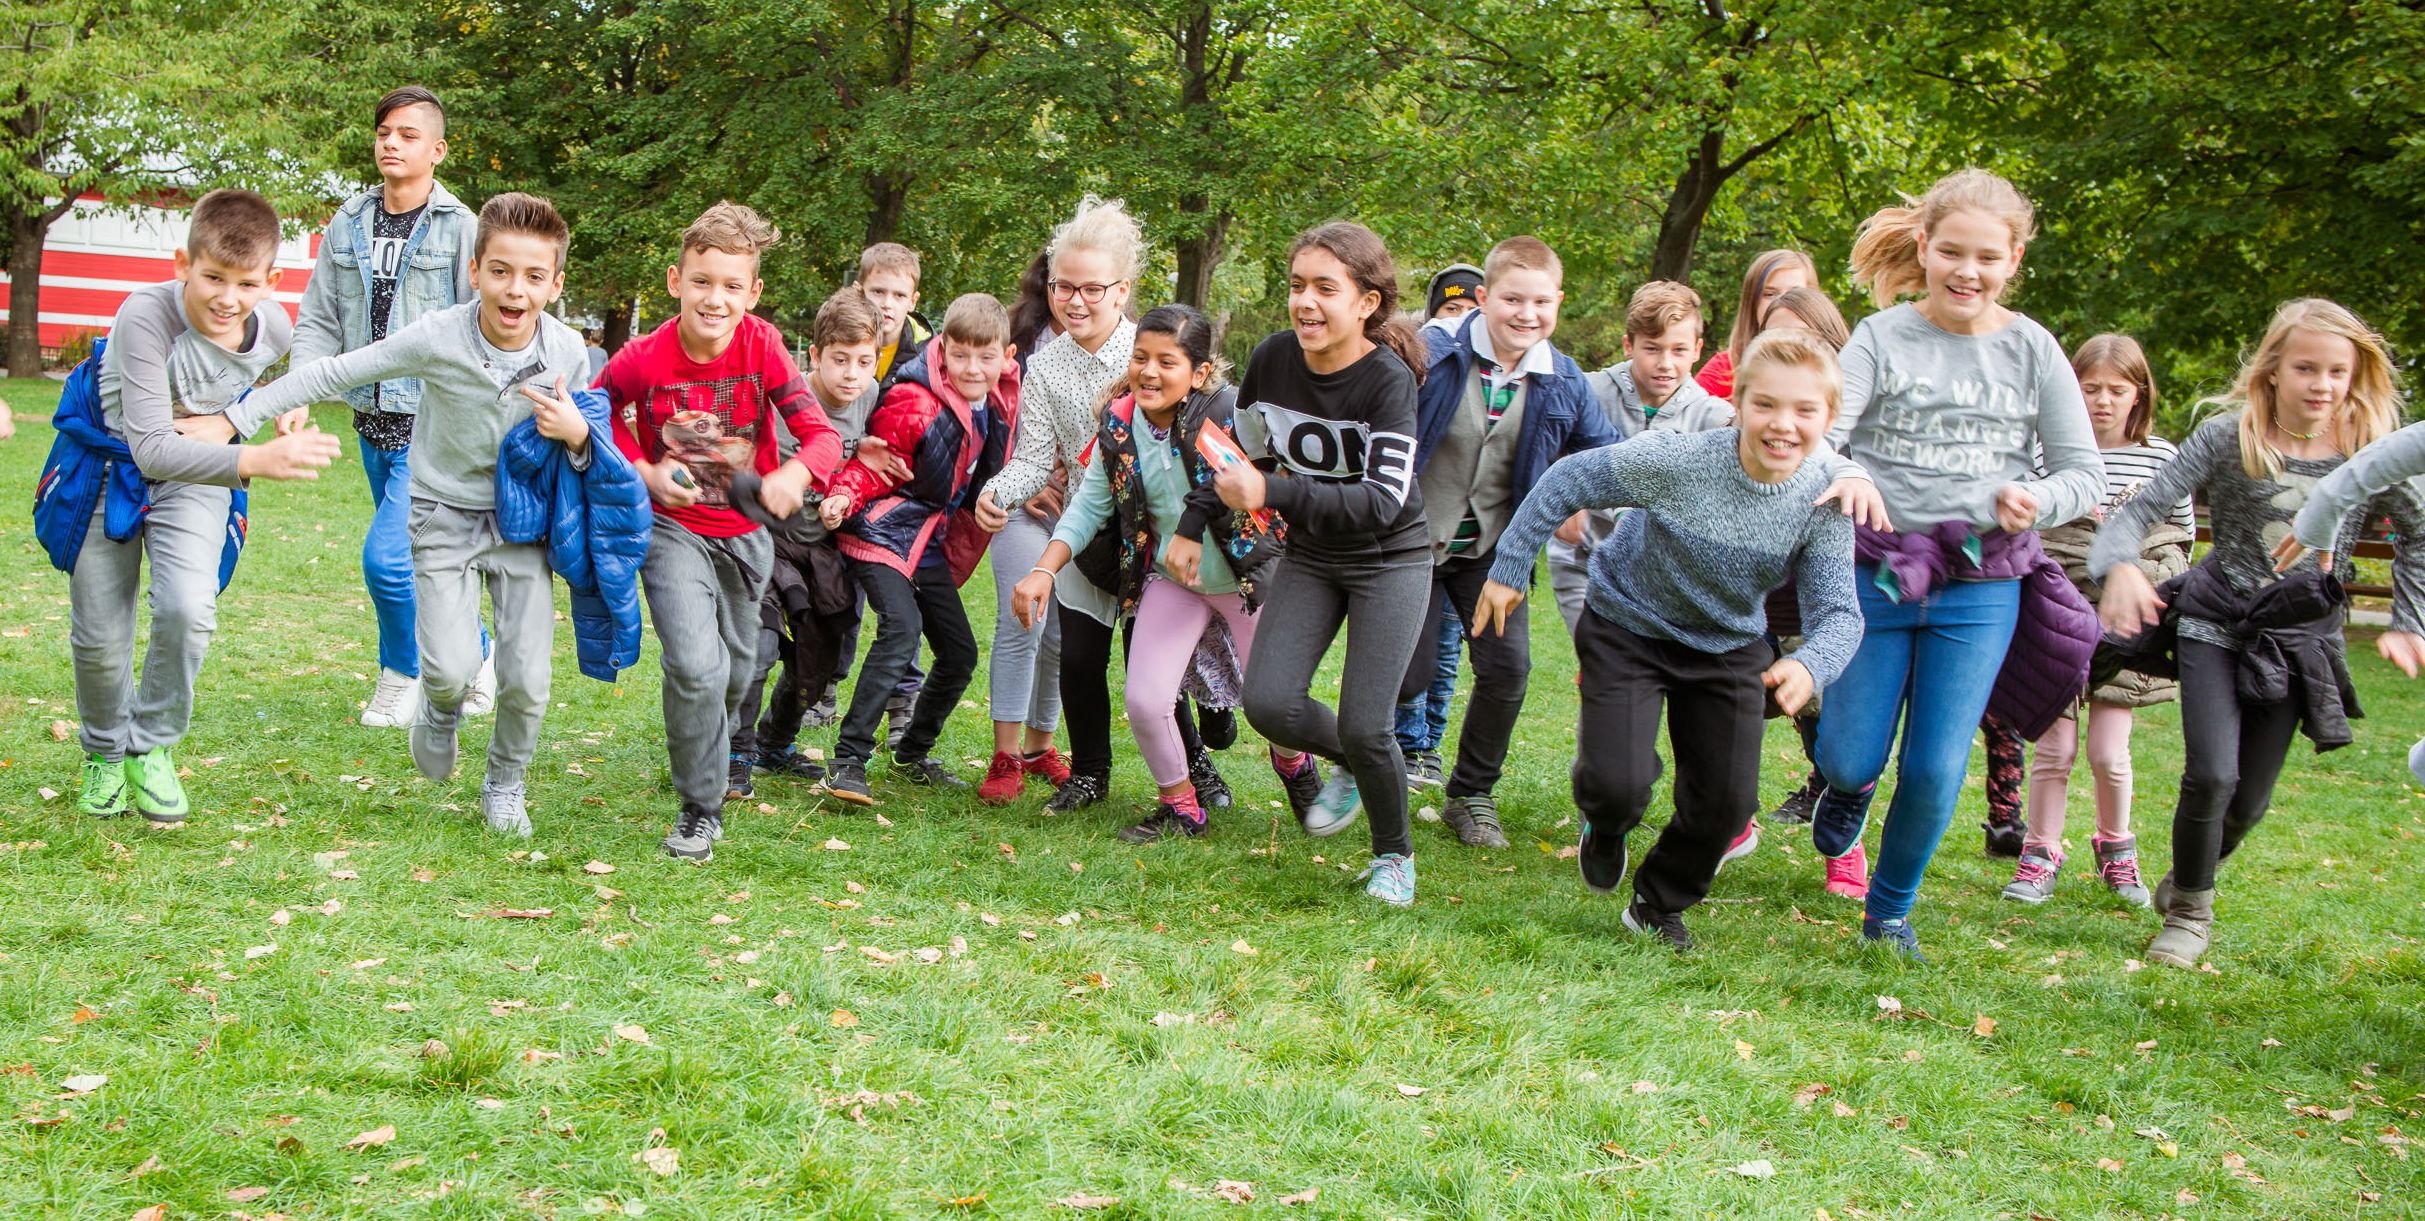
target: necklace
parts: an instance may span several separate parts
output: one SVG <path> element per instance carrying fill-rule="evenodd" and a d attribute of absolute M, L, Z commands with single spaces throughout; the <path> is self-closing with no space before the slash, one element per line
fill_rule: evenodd
<path fill-rule="evenodd" d="M 2328 423 L 2311 432 L 2302 433 L 2292 429 L 2277 419 L 2274 426 L 2289 437 L 2304 441 L 2313 441 L 2322 435 L 2330 427 Z"/>

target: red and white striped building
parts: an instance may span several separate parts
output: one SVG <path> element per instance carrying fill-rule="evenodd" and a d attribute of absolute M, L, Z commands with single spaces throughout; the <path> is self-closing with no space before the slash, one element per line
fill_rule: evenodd
<path fill-rule="evenodd" d="M 39 296 L 40 343 L 45 350 L 55 350 L 80 333 L 107 333 L 127 295 L 138 288 L 175 277 L 173 254 L 182 243 L 190 212 L 183 206 L 111 205 L 96 194 L 78 198 L 72 210 L 51 227 L 46 241 Z M 273 297 L 295 316 L 321 240 L 316 231 L 282 242 L 276 264 L 285 271 Z M 13 295 L 4 270 L 0 270 L 0 320 L 8 317 Z"/>

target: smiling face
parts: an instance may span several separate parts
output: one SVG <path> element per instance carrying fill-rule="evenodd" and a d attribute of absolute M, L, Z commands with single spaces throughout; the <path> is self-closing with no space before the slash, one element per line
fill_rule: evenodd
<path fill-rule="evenodd" d="M 1344 263 L 1326 248 L 1309 245 L 1297 253 L 1290 265 L 1289 305 L 1292 328 L 1306 355 L 1339 353 L 1363 338 L 1365 321 L 1380 307 L 1380 293 L 1360 288 Z"/>
<path fill-rule="evenodd" d="M 1494 352 L 1502 366 L 1514 366 L 1535 345 L 1549 338 L 1555 329 L 1563 295 L 1555 278 L 1547 271 L 1528 268 L 1509 268 L 1479 290 L 1477 296 Z"/>
<path fill-rule="evenodd" d="M 1108 339 L 1125 314 L 1132 286 L 1107 252 L 1084 248 L 1074 248 L 1062 252 L 1053 260 L 1048 296 L 1053 316 L 1061 330 L 1089 352 L 1095 351 Z"/>
<path fill-rule="evenodd" d="M 2118 448 L 2128 443 L 2127 425 L 2138 396 L 2137 386 L 2121 371 L 2109 365 L 2093 365 L 2080 375 L 2080 387 L 2100 448 Z"/>
<path fill-rule="evenodd" d="M 1168 333 L 1139 331 L 1131 355 L 1129 369 L 1130 382 L 1137 406 L 1157 421 L 1166 420 L 1194 391 L 1203 388 L 1212 374 L 1210 363 L 1193 365 L 1174 335 Z"/>
<path fill-rule="evenodd" d="M 998 382 L 1009 355 L 1008 344 L 969 344 L 947 338 L 943 342 L 945 373 L 953 389 L 972 406 L 981 403 Z"/>
<path fill-rule="evenodd" d="M 562 250 L 556 240 L 528 233 L 504 232 L 489 235 L 477 259 L 473 280 L 480 299 L 480 325 L 489 341 L 502 349 L 515 350 L 527 345 L 536 333 L 539 312 L 555 301 L 562 291 L 563 276 L 558 261 Z"/>
<path fill-rule="evenodd" d="M 880 319 L 879 344 L 888 343 L 899 334 L 903 321 L 915 307 L 918 297 L 916 280 L 906 272 L 894 270 L 882 270 L 869 274 L 859 285 L 871 305 L 876 308 Z"/>
<path fill-rule="evenodd" d="M 234 350 L 242 346 L 247 321 L 262 301 L 271 295 L 282 274 L 275 266 L 247 267 L 232 266 L 209 254 L 190 256 L 181 248 L 174 255 L 177 278 L 183 283 L 182 304 L 189 328 L 222 348 Z"/>
<path fill-rule="evenodd" d="M 865 393 L 874 380 L 879 351 L 877 342 L 872 338 L 854 343 L 836 343 L 808 349 L 812 389 L 826 406 L 836 408 L 846 406 Z"/>
<path fill-rule="evenodd" d="M 758 276 L 759 256 L 712 249 L 684 249 L 679 263 L 667 271 L 667 290 L 680 304 L 678 327 L 682 343 L 694 356 L 719 354 L 731 340 L 742 319 L 757 303 L 764 287 Z"/>
<path fill-rule="evenodd" d="M 1744 471 L 1756 482 L 1775 483 L 1789 479 L 1822 444 L 1837 412 L 1831 402 L 1829 379 L 1822 370 L 1796 364 L 1777 363 L 1760 365 L 1737 390 L 1738 457 Z"/>
<path fill-rule="evenodd" d="M 373 149 L 376 166 L 384 181 L 399 184 L 418 182 L 430 178 L 447 152 L 441 117 L 425 104 L 413 104 L 393 109 L 375 128 Z"/>
<path fill-rule="evenodd" d="M 2304 328 L 2291 331 L 2285 340 L 2274 376 L 2276 422 L 2299 432 L 2313 432 L 2347 401 L 2358 358 L 2356 345 L 2347 337 Z"/>
<path fill-rule="evenodd" d="M 1997 301 L 2019 267 L 2023 250 L 2014 240 L 2013 230 L 2005 220 L 1978 209 L 1960 209 L 1947 213 L 1932 229 L 1921 235 L 1920 256 L 1926 283 L 1926 296 L 1919 306 L 1932 323 L 1953 333 L 1973 333 L 2000 325 Z"/>
<path fill-rule="evenodd" d="M 1703 349 L 1698 321 L 1689 319 L 1673 324 L 1657 335 L 1638 336 L 1629 333 L 1624 339 L 1624 353 L 1632 363 L 1633 379 L 1645 405 L 1655 408 L 1664 405 L 1682 384 Z"/>

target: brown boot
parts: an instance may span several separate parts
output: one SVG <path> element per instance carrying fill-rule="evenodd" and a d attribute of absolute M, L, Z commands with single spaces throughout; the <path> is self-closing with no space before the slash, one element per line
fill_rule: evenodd
<path fill-rule="evenodd" d="M 2184 969 L 2194 969 L 2207 950 L 2213 915 L 2214 890 L 2188 891 L 2175 887 L 2172 875 L 2168 873 L 2159 883 L 2154 895 L 2154 909 L 2163 915 L 2163 927 L 2144 951 L 2149 961 Z"/>

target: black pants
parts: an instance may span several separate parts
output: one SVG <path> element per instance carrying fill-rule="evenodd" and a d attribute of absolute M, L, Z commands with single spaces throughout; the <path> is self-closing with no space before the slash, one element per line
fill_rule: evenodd
<path fill-rule="evenodd" d="M 1756 813 L 1765 692 L 1761 676 L 1774 651 L 1763 641 L 1723 654 L 1708 654 L 1677 642 L 1636 635 L 1586 607 L 1575 631 L 1583 697 L 1572 786 L 1577 807 L 1598 834 L 1626 834 L 1640 825 L 1661 769 L 1655 747 L 1663 703 L 1677 772 L 1673 787 L 1674 815 L 1632 876 L 1635 892 L 1646 906 L 1661 912 L 1681 912 L 1705 898 L 1727 846 Z"/>
<path fill-rule="evenodd" d="M 1064 607 L 1061 619 L 1061 664 L 1058 680 L 1062 706 L 1062 723 L 1070 744 L 1069 764 L 1073 774 L 1093 777 L 1108 783 L 1112 766 L 1111 709 L 1109 671 L 1114 629 L 1087 614 Z M 1190 700 L 1182 693 L 1175 705 L 1178 728 L 1191 760 L 1202 745 Z M 1122 633 L 1124 663 L 1133 633 L 1133 618 Z M 1234 723 L 1228 723 L 1229 740 L 1234 740 Z"/>
<path fill-rule="evenodd" d="M 1472 615 L 1491 568 L 1488 559 L 1455 559 L 1433 570 L 1429 606 L 1412 660 L 1400 684 L 1398 699 L 1402 703 L 1421 697 L 1436 679 L 1442 656 L 1438 645 L 1442 614 L 1453 614 L 1466 631 L 1474 676 L 1458 738 L 1458 751 L 1444 790 L 1449 797 L 1490 795 L 1500 776 L 1527 691 L 1530 663 L 1527 603 L 1520 604 L 1506 622 L 1504 634 L 1472 635 Z"/>
<path fill-rule="evenodd" d="M 761 623 L 759 669 L 744 699 L 742 716 L 737 720 L 730 750 L 735 754 L 782 753 L 793 748 L 808 708 L 820 698 L 827 684 L 837 680 L 858 616 L 855 611 L 823 616 L 812 610 L 786 616 L 780 632 Z M 783 667 L 769 701 L 764 697 L 768 678 L 778 660 Z M 753 716 L 763 703 L 763 717 Z"/>
<path fill-rule="evenodd" d="M 934 653 L 934 665 L 919 693 L 908 729 L 895 754 L 898 759 L 913 760 L 926 757 L 972 678 L 980 654 L 948 566 L 920 566 L 912 579 L 887 566 L 853 559 L 848 566 L 876 619 L 876 636 L 860 672 L 838 735 L 836 760 L 864 763 L 872 756 L 885 706 L 916 654 L 921 635 Z"/>
<path fill-rule="evenodd" d="M 2184 637 L 2176 645 L 2185 764 L 2172 829 L 2175 888 L 2192 891 L 2213 889 L 2218 864 L 2231 853 L 2264 816 L 2298 724 L 2297 704 L 2289 700 L 2274 704 L 2243 704 L 2236 693 L 2237 661 L 2234 651 Z"/>

